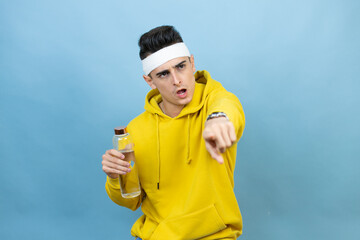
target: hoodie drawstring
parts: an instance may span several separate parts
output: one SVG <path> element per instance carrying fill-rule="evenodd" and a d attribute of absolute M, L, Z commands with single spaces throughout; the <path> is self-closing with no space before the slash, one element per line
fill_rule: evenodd
<path fill-rule="evenodd" d="M 189 164 L 190 164 L 192 160 L 191 158 L 190 149 L 191 151 L 190 144 L 191 146 L 190 141 L 191 127 L 190 114 L 187 115 L 188 128 L 188 132 L 187 136 L 188 134 L 187 141 L 187 159 L 186 163 Z"/>
<path fill-rule="evenodd" d="M 156 130 L 157 138 L 156 136 L 157 140 L 157 154 L 158 166 L 157 183 L 157 189 L 159 189 L 160 179 L 160 142 L 159 125 L 159 118 L 158 114 L 154 114 L 156 115 Z"/>
<path fill-rule="evenodd" d="M 156 118 L 156 136 L 157 150 L 156 148 L 157 154 L 157 162 L 158 166 L 157 171 L 158 169 L 157 178 L 157 189 L 159 189 L 160 185 L 160 168 L 161 164 L 160 155 L 160 139 L 159 120 L 159 116 L 156 112 L 155 114 Z M 190 141 L 191 127 L 191 123 L 190 114 L 188 114 L 187 117 L 187 126 L 188 130 L 187 139 L 187 145 L 186 162 L 187 164 L 191 164 L 192 159 L 191 156 L 191 146 Z"/>

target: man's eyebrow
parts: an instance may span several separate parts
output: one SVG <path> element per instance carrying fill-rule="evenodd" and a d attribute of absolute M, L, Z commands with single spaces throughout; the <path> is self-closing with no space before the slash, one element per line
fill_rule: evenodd
<path fill-rule="evenodd" d="M 169 70 L 167 69 L 165 70 L 164 70 L 160 72 L 156 73 L 156 76 L 159 76 L 165 73 L 169 73 Z M 185 63 L 186 63 L 186 60 L 183 61 L 175 65 L 174 68 L 176 68 Z"/>
<path fill-rule="evenodd" d="M 165 73 L 169 73 L 169 70 L 167 69 L 165 70 L 164 70 L 160 72 L 156 73 L 156 76 L 160 76 Z"/>
<path fill-rule="evenodd" d="M 186 60 L 185 60 L 181 62 L 174 66 L 177 67 L 178 67 L 186 62 Z"/>

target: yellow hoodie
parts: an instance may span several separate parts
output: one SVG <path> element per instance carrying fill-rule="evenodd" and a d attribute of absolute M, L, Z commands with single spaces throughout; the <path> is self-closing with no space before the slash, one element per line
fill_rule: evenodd
<path fill-rule="evenodd" d="M 142 194 L 138 197 L 130 199 L 121 198 L 118 179 L 107 178 L 106 190 L 110 198 L 119 205 L 135 210 L 141 205 L 143 215 L 136 221 L 131 230 L 131 234 L 145 240 L 208 239 L 237 238 L 242 232 L 242 219 L 233 189 L 234 185 L 233 176 L 235 166 L 237 145 L 236 143 L 223 154 L 224 164 L 220 164 L 210 156 L 206 149 L 202 134 L 207 116 L 214 112 L 225 112 L 235 127 L 238 139 L 241 137 L 245 124 L 243 109 L 239 101 L 235 95 L 225 90 L 220 83 L 213 80 L 207 71 L 200 71 L 195 73 L 196 85 L 192 101 L 182 109 L 181 113 L 177 117 L 172 118 L 164 114 L 157 103 L 161 102 L 161 96 L 156 88 L 147 94 L 145 105 L 146 111 L 131 121 L 127 129 L 133 137 L 135 144 L 134 151 L 142 189 Z M 126 177 L 132 178 L 131 171 Z"/>

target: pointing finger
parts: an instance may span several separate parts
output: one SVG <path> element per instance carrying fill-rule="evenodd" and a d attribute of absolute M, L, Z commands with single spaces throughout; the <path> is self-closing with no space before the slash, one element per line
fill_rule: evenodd
<path fill-rule="evenodd" d="M 221 164 L 224 162 L 222 155 L 219 153 L 216 147 L 216 143 L 215 142 L 205 141 L 205 145 L 207 150 L 211 156 L 211 157 L 217 161 Z"/>

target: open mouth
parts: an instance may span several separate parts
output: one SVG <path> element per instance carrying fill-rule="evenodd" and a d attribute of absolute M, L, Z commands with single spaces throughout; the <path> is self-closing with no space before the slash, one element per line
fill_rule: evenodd
<path fill-rule="evenodd" d="M 187 97 L 187 89 L 183 88 L 185 89 L 181 89 L 177 91 L 176 90 L 176 95 L 180 98 L 182 99 Z"/>
<path fill-rule="evenodd" d="M 177 94 L 180 95 L 184 95 L 186 93 L 186 89 L 181 89 L 177 91 Z"/>

